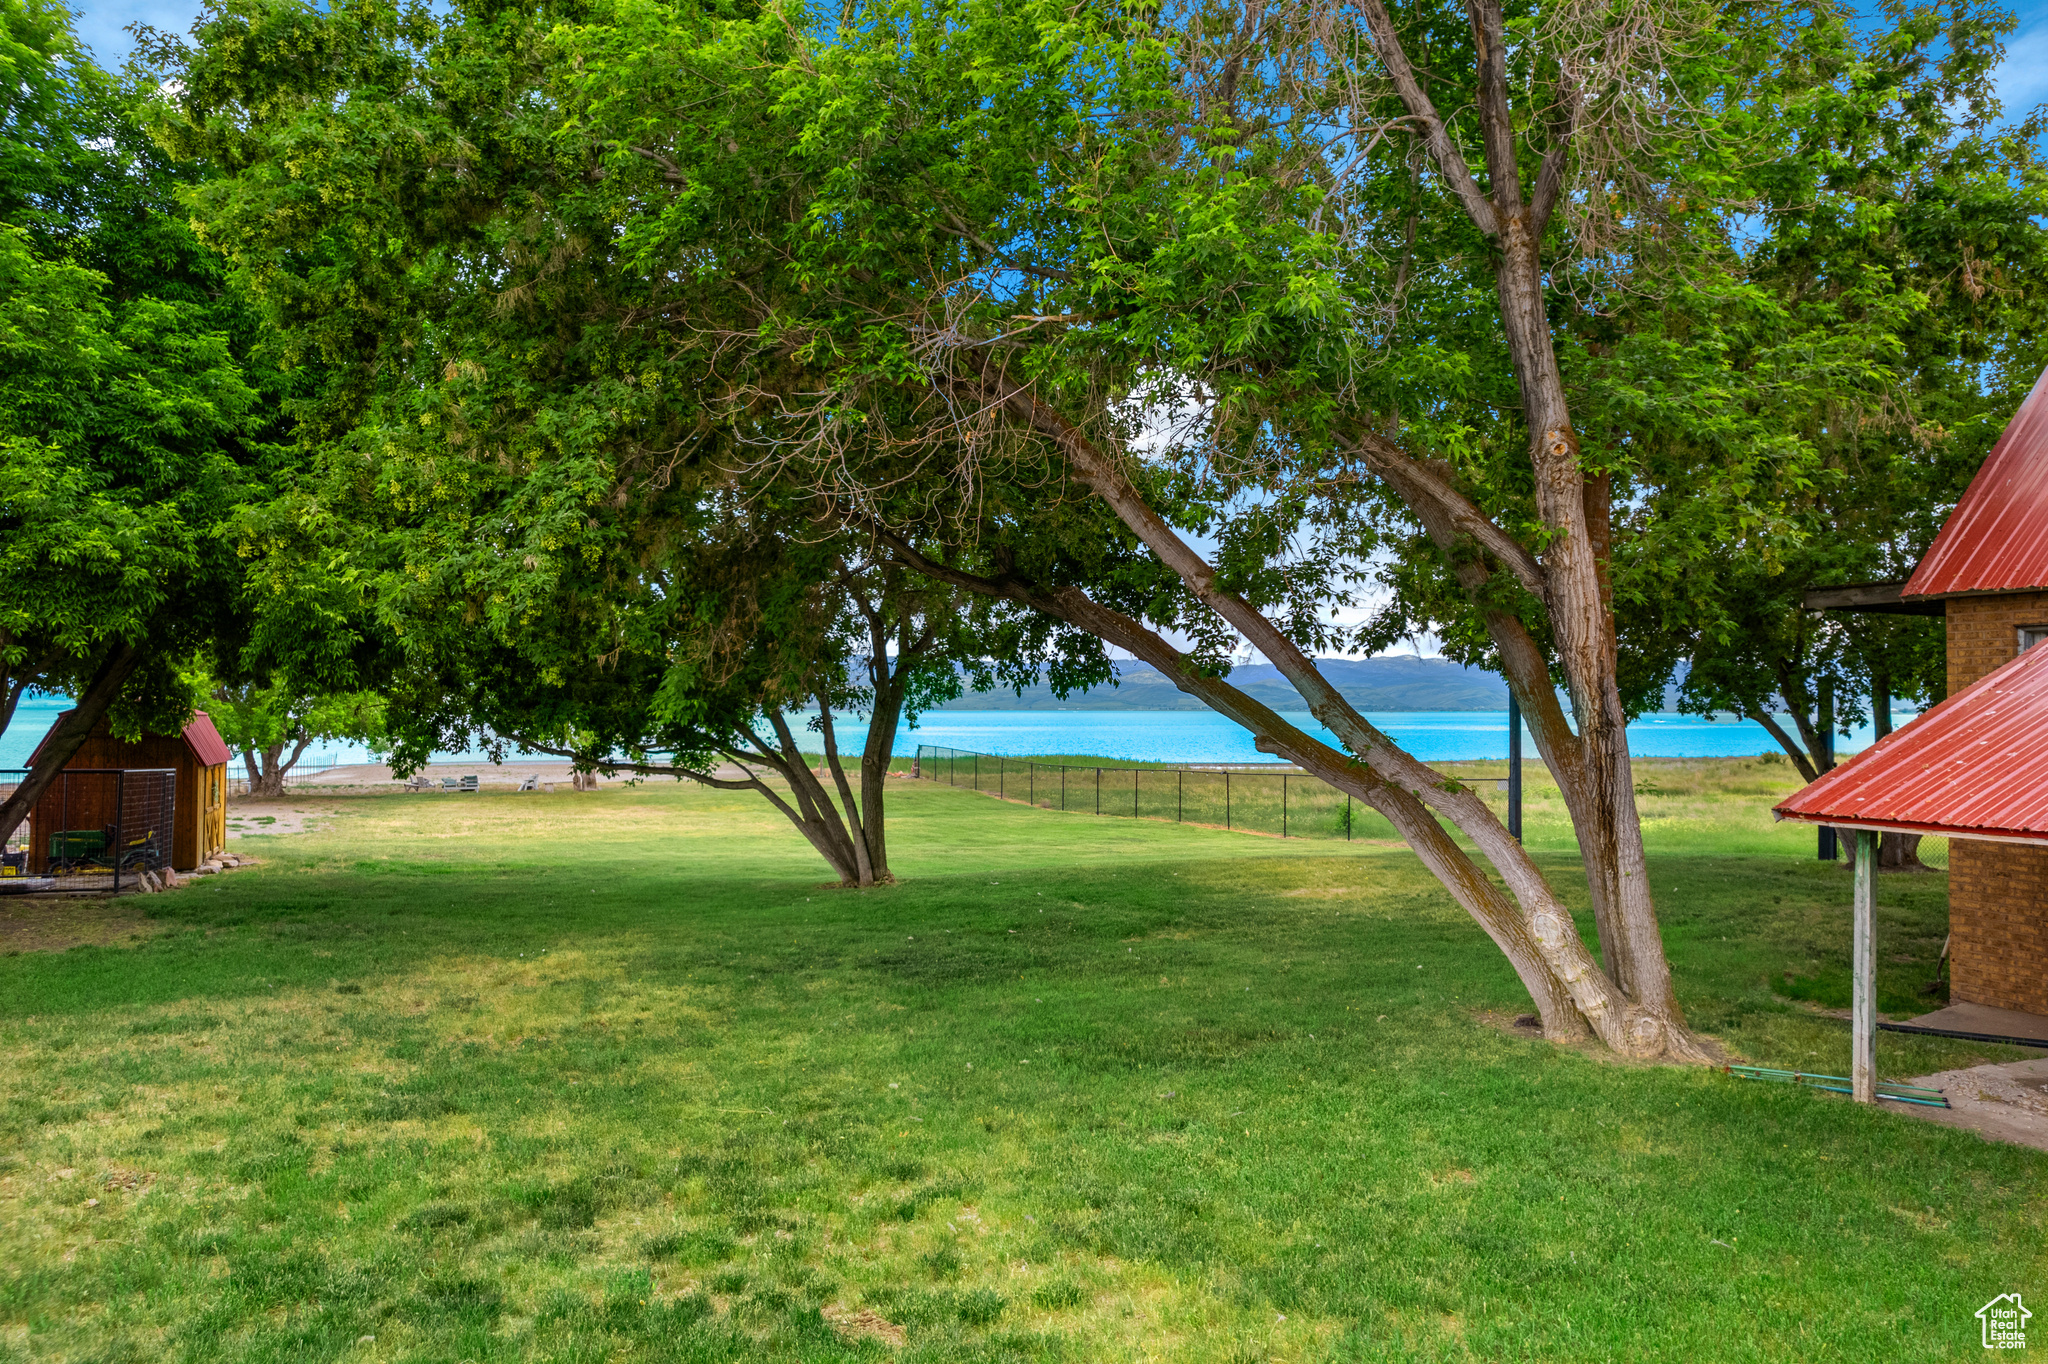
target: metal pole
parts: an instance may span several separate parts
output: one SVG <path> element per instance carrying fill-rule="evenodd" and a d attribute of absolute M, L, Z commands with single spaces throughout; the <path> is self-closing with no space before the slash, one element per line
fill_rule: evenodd
<path fill-rule="evenodd" d="M 1824 677 L 1819 685 L 1818 717 L 1822 748 L 1820 770 L 1824 774 L 1834 768 L 1834 710 L 1833 679 Z M 1838 857 L 1837 830 L 1832 826 L 1824 825 L 1819 828 L 1817 856 L 1819 860 L 1835 861 Z"/>
<path fill-rule="evenodd" d="M 1098 766 L 1095 770 L 1095 813 L 1098 817 L 1101 812 L 1101 779 L 1102 769 Z"/>
<path fill-rule="evenodd" d="M 1225 774 L 1226 796 L 1226 829 L 1231 828 L 1230 805 L 1230 772 L 1226 769 Z"/>
<path fill-rule="evenodd" d="M 978 759 L 980 755 L 977 752 L 972 759 L 971 770 L 973 785 L 973 789 L 980 792 L 979 779 Z"/>
<path fill-rule="evenodd" d="M 1288 777 L 1286 773 L 1282 773 L 1283 817 L 1283 828 L 1282 835 L 1283 839 L 1287 838 L 1288 820 L 1288 810 L 1287 787 Z"/>
<path fill-rule="evenodd" d="M 1852 952 L 1852 1088 L 1855 1101 L 1865 1103 L 1875 1102 L 1875 1025 L 1874 976 L 1875 954 L 1875 887 L 1878 834 L 1861 829 L 1855 833 L 1854 916 Z"/>
<path fill-rule="evenodd" d="M 1027 763 L 1027 783 L 1028 803 L 1035 805 L 1035 763 Z"/>
<path fill-rule="evenodd" d="M 1346 799 L 1345 838 L 1347 843 L 1351 840 L 1352 826 L 1352 798 L 1347 791 Z"/>
<path fill-rule="evenodd" d="M 1067 808 L 1067 767 L 1063 764 L 1060 769 L 1061 775 L 1061 809 L 1064 813 Z"/>
<path fill-rule="evenodd" d="M 1509 725 L 1508 793 L 1508 832 L 1519 842 L 1523 836 L 1522 813 L 1523 798 L 1522 777 L 1522 724 L 1518 700 L 1511 689 L 1509 697 L 1508 721 Z"/>
<path fill-rule="evenodd" d="M 1133 768 L 1133 819 L 1139 818 L 1139 785 L 1141 774 L 1141 769 Z"/>
<path fill-rule="evenodd" d="M 120 875 L 125 833 L 125 772 L 116 772 L 115 835 L 113 853 L 113 892 L 118 893 L 120 886 Z"/>
<path fill-rule="evenodd" d="M 1177 769 L 1176 796 L 1176 822 L 1182 822 L 1184 800 L 1184 769 Z"/>
<path fill-rule="evenodd" d="M 999 799 L 1005 798 L 1006 759 L 998 757 Z"/>

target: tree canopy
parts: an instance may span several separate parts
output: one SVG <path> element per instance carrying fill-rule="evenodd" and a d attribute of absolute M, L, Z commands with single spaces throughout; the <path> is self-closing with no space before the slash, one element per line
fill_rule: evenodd
<path fill-rule="evenodd" d="M 75 47 L 66 11 L 36 0 L 0 1 L 0 350 L 0 723 L 30 691 L 77 697 L 31 777 L 0 808 L 0 826 L 11 826 L 94 726 L 110 715 L 118 731 L 176 731 L 192 703 L 179 671 L 204 647 L 220 646 L 233 658 L 253 636 L 242 561 L 229 529 L 238 507 L 264 496 L 291 465 L 283 381 L 255 357 L 257 329 L 218 258 L 195 239 L 175 198 L 202 170 L 173 161 L 149 137 L 154 88 L 139 74 L 105 73 Z"/>

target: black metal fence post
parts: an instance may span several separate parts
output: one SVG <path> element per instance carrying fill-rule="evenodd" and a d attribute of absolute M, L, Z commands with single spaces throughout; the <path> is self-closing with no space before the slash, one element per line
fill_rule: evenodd
<path fill-rule="evenodd" d="M 1176 822 L 1182 822 L 1184 799 L 1184 770 L 1177 770 L 1176 813 Z"/>
<path fill-rule="evenodd" d="M 1823 678 L 1820 683 L 1817 711 L 1821 740 L 1820 769 L 1823 775 L 1835 767 L 1834 741 L 1835 713 L 1833 678 Z M 1817 854 L 1818 860 L 1835 861 L 1839 855 L 1837 833 L 1835 826 L 1821 825 L 1818 830 Z"/>
<path fill-rule="evenodd" d="M 1522 839 L 1522 819 L 1523 805 L 1521 736 L 1522 726 L 1518 700 L 1511 690 L 1509 700 L 1508 831 L 1519 843 Z"/>
<path fill-rule="evenodd" d="M 1352 796 L 1347 792 L 1346 797 L 1345 818 L 1344 822 L 1345 832 L 1345 839 L 1347 843 L 1351 840 L 1353 818 L 1352 813 Z"/>
<path fill-rule="evenodd" d="M 1231 814 L 1230 773 L 1227 769 L 1224 774 L 1225 778 L 1226 802 L 1226 829 L 1231 828 Z"/>
<path fill-rule="evenodd" d="M 1133 768 L 1133 817 L 1135 821 L 1139 816 L 1139 784 L 1141 776 L 1141 769 Z"/>
<path fill-rule="evenodd" d="M 1283 839 L 1287 838 L 1288 818 L 1287 783 L 1288 778 L 1286 773 L 1282 773 L 1283 819 L 1283 826 L 1282 835 Z"/>
<path fill-rule="evenodd" d="M 1098 766 L 1095 770 L 1095 814 L 1099 816 L 1101 812 L 1101 777 L 1102 769 Z"/>

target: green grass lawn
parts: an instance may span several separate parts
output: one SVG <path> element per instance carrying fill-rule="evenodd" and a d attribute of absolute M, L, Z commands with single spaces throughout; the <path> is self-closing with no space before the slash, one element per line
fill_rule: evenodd
<path fill-rule="evenodd" d="M 893 782 L 895 888 L 826 889 L 823 863 L 758 799 L 659 784 L 588 794 L 336 797 L 348 812 L 316 834 L 242 841 L 265 865 L 119 908 L 156 914 L 164 931 L 137 944 L 0 959 L 0 1358 L 82 1361 L 1199 1360 L 1922 1360 L 1977 1355 L 1976 1309 L 1999 1292 L 2043 1293 L 2048 1157 L 1820 1095 L 1689 1068 L 1634 1067 L 1518 1035 L 1505 1024 L 1527 1006 L 1506 963 L 1401 847 L 1362 829 L 1350 844 L 1036 810 L 953 789 Z M 1812 859 L 1812 830 L 1770 825 L 1786 768 L 1738 762 L 1641 764 L 1657 894 L 1682 994 L 1696 1024 L 1751 1060 L 1842 1073 L 1850 879 Z M 1942 876 L 1881 878 L 1881 1008 L 1918 1013 L 1945 928 Z M 1880 1066 L 1893 1078 L 2020 1052 L 1883 1035 Z M 1563 881 L 1573 856 L 1550 789 L 1531 788 L 1530 845 Z"/>

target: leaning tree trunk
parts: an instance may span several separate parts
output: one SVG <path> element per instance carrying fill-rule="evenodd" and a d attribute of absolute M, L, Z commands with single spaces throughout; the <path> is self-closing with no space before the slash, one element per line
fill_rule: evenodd
<path fill-rule="evenodd" d="M 141 651 L 125 641 L 115 643 L 72 709 L 55 724 L 41 746 L 27 777 L 0 804 L 0 839 L 4 839 L 24 821 L 37 802 L 106 715 L 123 686 L 141 660 Z"/>
<path fill-rule="evenodd" d="M 1682 1024 L 1622 993 L 1586 949 L 1568 912 L 1523 849 L 1472 790 L 1442 777 L 1398 748 L 1348 704 L 1289 639 L 1254 609 L 1217 585 L 1215 572 L 1152 510 L 1082 433 L 1020 388 L 990 400 L 1032 418 L 1033 426 L 1056 441 L 1077 473 L 1196 594 L 1273 663 L 1307 701 L 1311 713 L 1351 748 L 1350 756 L 1316 740 L 1264 705 L 1207 672 L 1138 621 L 1098 604 L 1077 588 L 1045 588 L 1015 576 L 983 580 L 931 560 L 883 526 L 870 528 L 903 562 L 938 580 L 1019 602 L 1063 619 L 1150 663 L 1184 692 L 1250 730 L 1259 750 L 1284 757 L 1383 814 L 1506 955 L 1542 1015 L 1546 1036 L 1569 1039 L 1593 1032 L 1611 1049 L 1628 1056 L 1706 1059 Z M 1502 877 L 1505 895 L 1440 826 L 1441 815 L 1472 839 Z"/>

